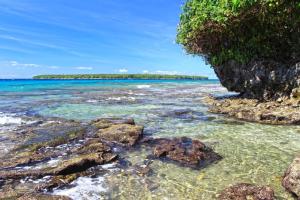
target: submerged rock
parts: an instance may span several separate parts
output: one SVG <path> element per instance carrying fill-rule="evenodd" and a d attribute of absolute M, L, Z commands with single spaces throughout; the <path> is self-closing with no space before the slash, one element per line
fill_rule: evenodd
<path fill-rule="evenodd" d="M 290 165 L 285 173 L 282 183 L 283 187 L 285 187 L 287 191 L 288 191 L 300 198 L 300 157 L 296 157 Z"/>
<path fill-rule="evenodd" d="M 127 146 L 132 146 L 136 144 L 138 140 L 142 137 L 143 132 L 143 128 L 144 127 L 130 124 L 115 124 L 113 125 L 112 125 L 107 128 L 101 129 L 97 132 L 97 136 L 103 139 L 103 140 L 108 141 Z"/>
<path fill-rule="evenodd" d="M 169 117 L 181 119 L 204 119 L 204 117 L 203 113 L 194 111 L 190 109 L 179 109 L 175 110 L 169 111 L 163 114 L 162 113 L 162 117 Z"/>
<path fill-rule="evenodd" d="M 210 97 L 205 99 L 205 103 L 207 103 L 210 107 L 209 111 L 213 113 L 225 114 L 238 119 L 248 121 L 261 123 L 281 125 L 288 124 L 300 124 L 300 100 L 288 99 L 283 99 L 276 101 L 261 102 L 255 99 L 247 99 L 234 97 L 219 99 Z"/>
<path fill-rule="evenodd" d="M 161 138 L 163 139 L 153 139 L 146 142 L 154 146 L 153 151 L 153 155 L 155 158 L 159 158 L 168 160 L 173 161 L 182 165 L 194 168 L 201 168 L 206 166 L 223 158 L 216 153 L 210 148 L 205 145 L 205 144 L 198 140 L 193 140 L 189 138 L 182 137 L 182 138 L 167 139 Z"/>
<path fill-rule="evenodd" d="M 275 200 L 274 193 L 274 191 L 269 187 L 262 187 L 244 183 L 240 183 L 240 184 L 235 185 L 228 188 L 223 191 L 218 198 L 220 200 L 251 200 Z"/>

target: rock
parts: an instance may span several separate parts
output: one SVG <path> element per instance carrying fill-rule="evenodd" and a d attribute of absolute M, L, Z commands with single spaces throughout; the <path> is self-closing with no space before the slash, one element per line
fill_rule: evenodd
<path fill-rule="evenodd" d="M 71 198 L 64 196 L 51 195 L 45 194 L 26 194 L 18 198 L 16 199 L 18 200 L 71 200 Z"/>
<path fill-rule="evenodd" d="M 112 153 L 110 147 L 109 147 L 98 140 L 94 139 L 89 141 L 82 147 L 81 147 L 76 151 L 79 155 L 72 156 L 58 164 L 58 166 L 49 168 L 45 168 L 34 170 L 27 170 L 23 171 L 15 170 L 6 170 L 0 171 L 0 178 L 5 179 L 20 179 L 25 177 L 40 178 L 44 176 L 55 175 L 67 175 L 82 172 L 94 166 L 99 165 L 105 164 L 114 161 L 117 157 L 117 155 Z"/>
<path fill-rule="evenodd" d="M 111 148 L 107 145 L 102 142 L 101 139 L 97 138 L 93 138 L 95 139 L 90 139 L 81 147 L 73 151 L 75 152 L 72 153 L 83 154 L 95 153 L 104 152 L 111 152 Z"/>
<path fill-rule="evenodd" d="M 285 173 L 282 183 L 283 187 L 287 189 L 286 190 L 300 198 L 300 157 L 296 157 L 290 165 Z"/>
<path fill-rule="evenodd" d="M 175 110 L 169 111 L 163 114 L 162 113 L 162 117 L 169 117 L 183 119 L 204 119 L 205 115 L 204 117 L 203 113 L 194 111 L 190 109 L 179 109 Z"/>
<path fill-rule="evenodd" d="M 241 64 L 234 61 L 230 61 L 220 66 L 214 68 L 215 71 L 220 80 L 222 85 L 230 91 L 238 92 L 245 97 L 249 98 L 262 99 L 276 99 L 280 97 L 289 97 L 293 90 L 294 89 L 300 87 L 300 63 L 291 66 L 287 66 L 280 63 L 268 60 L 253 60 L 246 64 Z"/>
<path fill-rule="evenodd" d="M 115 160 L 117 158 L 116 154 L 100 152 L 102 153 L 94 153 L 90 154 L 82 155 L 79 156 L 63 162 L 56 168 L 51 172 L 56 175 L 66 175 L 84 171 L 94 166 L 103 164 L 108 163 Z"/>
<path fill-rule="evenodd" d="M 296 88 L 294 88 L 291 93 L 291 98 L 294 98 L 299 99 L 300 97 L 300 87 Z"/>
<path fill-rule="evenodd" d="M 144 127 L 130 124 L 115 124 L 113 125 L 112 125 L 107 128 L 101 129 L 97 132 L 97 136 L 103 139 L 103 140 L 108 141 L 127 146 L 132 146 L 136 144 L 138 140 L 142 137 L 143 132 L 143 128 Z"/>
<path fill-rule="evenodd" d="M 91 124 L 95 126 L 98 129 L 103 129 L 108 128 L 113 125 L 120 124 L 124 124 L 135 125 L 135 123 L 133 119 L 129 119 L 115 118 L 100 118 L 102 119 L 98 119 L 91 122 Z"/>
<path fill-rule="evenodd" d="M 295 104 L 294 100 L 282 98 L 282 102 L 280 103 L 277 101 L 259 101 L 255 99 L 248 99 L 236 97 L 220 98 L 207 97 L 204 102 L 209 105 L 209 112 L 221 114 L 225 114 L 238 119 L 253 122 L 268 124 L 280 125 L 293 124 L 300 124 L 300 107 Z"/>
<path fill-rule="evenodd" d="M 251 200 L 275 200 L 274 193 L 274 191 L 269 187 L 262 187 L 256 186 L 249 184 L 242 183 L 235 185 L 228 188 L 223 191 L 218 198 L 220 200 Z"/>
<path fill-rule="evenodd" d="M 35 188 L 36 192 L 50 191 L 55 188 L 58 188 L 63 187 L 71 183 L 77 179 L 77 178 L 81 177 L 94 175 L 95 174 L 91 171 L 87 170 L 87 171 L 72 174 L 68 175 L 62 175 L 54 176 L 48 181 L 44 183 L 40 184 Z"/>
<path fill-rule="evenodd" d="M 183 138 L 165 139 L 155 139 L 147 141 L 147 143 L 151 143 L 154 145 L 153 152 L 153 156 L 156 158 L 160 158 L 173 161 L 182 165 L 187 166 L 193 168 L 201 168 L 206 166 L 223 158 L 216 153 L 210 148 L 200 141 L 196 140 L 193 140 L 189 138 L 181 137 Z"/>

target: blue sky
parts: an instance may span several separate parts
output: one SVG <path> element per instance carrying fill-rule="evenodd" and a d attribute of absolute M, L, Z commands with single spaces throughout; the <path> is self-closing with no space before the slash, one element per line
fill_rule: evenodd
<path fill-rule="evenodd" d="M 200 58 L 187 55 L 179 45 L 175 43 L 176 33 L 176 27 L 179 21 L 179 17 L 184 0 L 86 0 L 53 0 L 49 1 L 39 0 L 0 0 L 0 78 L 28 78 L 38 74 L 63 74 L 90 73 L 156 73 L 206 75 L 215 79 L 214 71 Z"/>

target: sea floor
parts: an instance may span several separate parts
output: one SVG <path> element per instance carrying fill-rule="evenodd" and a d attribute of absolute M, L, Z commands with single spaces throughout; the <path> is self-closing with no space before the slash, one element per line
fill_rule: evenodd
<path fill-rule="evenodd" d="M 211 94 L 220 96 L 229 94 L 217 81 L 93 81 L 28 81 L 0 81 L 0 155 L 3 155 L 22 142 L 14 137 L 22 127 L 42 121 L 48 121 L 60 119 L 72 119 L 84 122 L 103 117 L 115 117 L 134 118 L 137 124 L 145 126 L 145 135 L 157 138 L 164 137 L 178 137 L 185 136 L 203 141 L 224 158 L 222 160 L 203 169 L 197 170 L 155 160 L 151 165 L 152 172 L 150 176 L 138 176 L 134 174 L 124 173 L 124 169 L 119 168 L 113 164 L 103 165 L 107 172 L 94 178 L 81 177 L 65 188 L 57 188 L 51 193 L 68 196 L 74 199 L 199 199 L 203 200 L 216 199 L 220 191 L 232 184 L 239 183 L 250 183 L 260 185 L 268 185 L 274 189 L 277 199 L 292 199 L 281 185 L 281 179 L 286 169 L 293 159 L 300 151 L 300 126 L 275 126 L 244 122 L 213 114 L 207 112 L 207 108 L 203 102 L 204 97 Z M 129 161 L 131 165 L 141 164 L 151 152 L 146 147 L 122 153 L 122 159 Z M 55 133 L 43 132 L 43 138 L 56 137 Z M 188 111 L 183 115 L 177 115 L 178 111 Z M 55 160 L 46 164 L 54 164 Z"/>

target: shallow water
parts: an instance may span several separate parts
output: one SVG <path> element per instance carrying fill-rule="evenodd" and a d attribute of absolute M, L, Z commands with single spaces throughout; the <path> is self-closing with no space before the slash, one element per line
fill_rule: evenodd
<path fill-rule="evenodd" d="M 46 119 L 52 117 L 56 117 L 86 121 L 102 117 L 133 117 L 137 123 L 145 126 L 145 134 L 155 137 L 174 137 L 185 136 L 201 140 L 208 144 L 218 153 L 224 157 L 224 159 L 201 170 L 194 170 L 159 161 L 155 161 L 150 165 L 153 171 L 150 177 L 142 177 L 125 172 L 120 169 L 111 169 L 104 175 L 93 178 L 81 178 L 75 181 L 70 187 L 57 190 L 53 193 L 68 195 L 76 199 L 88 199 L 92 197 L 96 199 L 203 199 L 215 199 L 218 193 L 230 184 L 244 182 L 270 186 L 274 189 L 278 199 L 291 199 L 281 186 L 281 177 L 287 167 L 294 157 L 300 150 L 300 128 L 296 126 L 272 126 L 238 121 L 221 116 L 208 113 L 207 108 L 202 102 L 203 97 L 209 94 L 218 95 L 229 94 L 217 81 L 175 81 L 119 80 L 115 81 L 89 80 L 62 80 L 58 81 L 28 80 L 13 80 L 11 81 L 0 81 L 0 152 L 8 151 L 9 147 L 14 145 L 10 139 L 8 133 L 24 123 L 37 117 Z M 123 158 L 129 160 L 133 165 L 143 163 L 150 151 L 144 147 L 138 150 L 123 154 Z M 180 116 L 174 114 L 175 111 L 189 109 L 191 114 Z"/>

